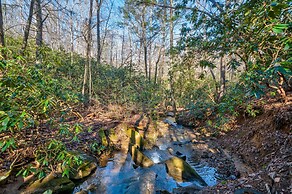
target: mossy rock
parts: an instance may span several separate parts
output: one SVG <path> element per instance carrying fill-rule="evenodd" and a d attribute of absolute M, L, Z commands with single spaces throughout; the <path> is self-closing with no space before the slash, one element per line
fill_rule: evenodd
<path fill-rule="evenodd" d="M 82 179 L 90 175 L 97 167 L 97 163 L 96 163 L 94 158 L 89 156 L 85 154 L 81 154 L 77 152 L 71 152 L 71 154 L 76 156 L 80 158 L 82 161 L 82 162 L 79 166 L 75 165 L 70 167 L 70 169 L 69 178 L 72 179 L 77 180 Z M 63 173 L 63 172 L 67 167 L 62 166 L 59 163 L 58 172 Z"/>
<path fill-rule="evenodd" d="M 155 164 L 154 163 L 154 162 L 140 151 L 136 146 L 132 146 L 130 147 L 130 151 L 132 158 L 132 159 L 136 165 L 140 166 L 141 167 L 149 167 Z"/>
<path fill-rule="evenodd" d="M 46 177 L 44 179 L 38 180 L 29 185 L 25 190 L 20 193 L 23 194 L 41 194 L 47 191 L 47 190 L 51 190 L 53 194 L 72 193 L 75 186 L 75 184 L 70 180 L 66 177 L 61 177 L 55 173 L 51 173 Z"/>
<path fill-rule="evenodd" d="M 82 179 L 88 176 L 97 168 L 97 164 L 93 162 L 88 161 L 86 162 L 85 162 L 78 167 L 77 170 L 73 170 L 71 174 L 70 172 L 70 179 L 79 180 L 77 179 Z"/>
<path fill-rule="evenodd" d="M 130 145 L 132 146 L 136 146 L 140 148 L 138 149 L 143 149 L 144 147 L 145 141 L 144 139 L 139 132 L 135 131 L 135 129 L 129 128 L 126 133 L 127 133 L 127 135 L 130 139 Z"/>
<path fill-rule="evenodd" d="M 115 143 L 118 142 L 119 138 L 117 134 L 116 134 L 114 129 L 113 128 L 109 130 L 109 137 L 110 141 Z"/>
<path fill-rule="evenodd" d="M 167 169 L 167 173 L 171 176 L 177 181 L 180 182 L 182 182 L 187 181 L 185 182 L 193 181 L 197 181 L 203 185 L 201 186 L 207 186 L 206 182 L 201 178 L 201 177 L 188 163 L 182 159 L 177 157 L 174 157 L 170 159 L 166 161 L 165 160 L 165 164 Z"/>
<path fill-rule="evenodd" d="M 102 128 L 101 130 L 99 130 L 98 134 L 99 132 L 99 136 L 101 140 L 102 145 L 106 147 L 110 146 L 109 145 L 105 132 Z"/>

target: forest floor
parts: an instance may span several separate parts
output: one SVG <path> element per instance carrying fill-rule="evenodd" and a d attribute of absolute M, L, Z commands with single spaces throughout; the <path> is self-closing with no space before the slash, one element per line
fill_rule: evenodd
<path fill-rule="evenodd" d="M 270 100 L 263 106 L 261 106 L 261 114 L 255 117 L 250 117 L 241 115 L 237 120 L 231 131 L 219 135 L 215 137 L 212 135 L 212 131 L 205 132 L 195 129 L 191 129 L 189 135 L 193 138 L 191 143 L 198 148 L 199 152 L 194 153 L 194 157 L 199 157 L 201 162 L 205 162 L 210 166 L 216 168 L 218 173 L 222 175 L 222 179 L 218 181 L 218 185 L 211 187 L 207 187 L 199 193 L 269 193 L 292 193 L 292 134 L 292 96 L 290 95 L 287 104 L 274 100 Z M 109 133 L 111 129 L 115 129 L 117 134 L 124 127 L 133 126 L 142 130 L 146 128 L 152 129 L 154 125 L 149 117 L 141 115 L 135 108 L 129 108 L 126 110 L 120 106 L 111 105 L 109 106 L 93 106 L 88 109 L 81 110 L 80 118 L 75 118 L 67 123 L 81 122 L 83 126 L 92 128 L 91 130 L 83 132 L 79 135 L 80 142 L 72 144 L 68 142 L 67 146 L 71 149 L 76 150 L 82 150 L 92 156 L 92 151 L 90 151 L 88 142 L 94 141 L 101 142 L 98 131 L 102 129 Z M 22 155 L 17 163 L 23 163 L 24 158 L 28 162 L 33 160 L 33 151 L 38 143 L 23 149 L 16 153 L 22 153 Z M 52 129 L 43 128 L 43 131 L 38 131 L 42 139 L 47 138 L 53 138 L 57 131 L 52 133 Z M 174 191 L 174 193 L 198 193 L 198 191 L 191 188 L 186 187 Z M 14 161 L 13 156 L 7 156 L 1 168 L 8 167 Z M 1 187 L 7 190 L 11 185 L 15 185 L 15 178 L 12 178 L 7 184 Z M 104 152 L 100 157 L 111 157 L 109 153 Z M 121 145 L 124 137 L 120 137 L 120 142 L 115 143 L 117 146 Z"/>

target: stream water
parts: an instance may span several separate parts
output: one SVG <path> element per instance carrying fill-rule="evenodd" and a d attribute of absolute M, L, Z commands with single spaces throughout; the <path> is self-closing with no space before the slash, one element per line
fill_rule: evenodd
<path fill-rule="evenodd" d="M 142 152 L 154 162 L 153 166 L 146 168 L 136 166 L 132 159 L 131 155 L 127 152 L 119 152 L 115 154 L 113 158 L 109 160 L 106 167 L 98 168 L 92 176 L 80 185 L 74 189 L 74 193 L 87 188 L 91 185 L 95 185 L 96 189 L 93 193 L 120 194 L 128 193 L 129 194 L 160 193 L 163 191 L 173 192 L 174 188 L 187 187 L 193 187 L 199 189 L 203 187 L 198 181 L 186 182 L 178 182 L 168 174 L 164 162 L 165 161 L 171 158 L 177 153 L 182 154 L 186 156 L 186 160 L 197 172 L 201 176 L 208 186 L 212 186 L 216 184 L 216 169 L 201 164 L 197 161 L 192 161 L 191 154 L 193 150 L 191 146 L 190 136 L 186 133 L 186 129 L 178 125 L 171 125 L 170 123 L 172 133 L 166 134 L 162 137 L 158 138 L 153 148 L 149 150 L 145 150 Z M 174 142 L 174 136 L 177 137 Z"/>

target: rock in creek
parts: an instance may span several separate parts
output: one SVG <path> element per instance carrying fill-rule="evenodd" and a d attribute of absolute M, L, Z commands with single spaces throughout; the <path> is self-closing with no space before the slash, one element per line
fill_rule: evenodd
<path fill-rule="evenodd" d="M 155 164 L 154 163 L 154 162 L 145 155 L 139 150 L 138 149 L 136 146 L 130 146 L 130 153 L 132 157 L 132 159 L 136 165 L 143 167 L 149 167 Z"/>
<path fill-rule="evenodd" d="M 143 149 L 144 144 L 145 142 L 144 138 L 140 135 L 141 134 L 133 129 L 129 128 L 127 131 L 127 134 L 130 138 L 130 142 L 131 146 L 137 146 L 140 148 L 138 149 Z"/>
<path fill-rule="evenodd" d="M 88 186 L 87 189 L 77 192 L 76 194 L 87 194 L 96 193 L 97 188 L 96 185 L 91 184 L 91 185 Z"/>
<path fill-rule="evenodd" d="M 165 164 L 167 169 L 167 173 L 171 176 L 177 181 L 179 182 L 197 181 L 203 186 L 207 186 L 206 182 L 201 178 L 201 177 L 188 163 L 182 159 L 177 157 L 174 157 L 170 159 L 166 161 L 165 160 Z"/>
<path fill-rule="evenodd" d="M 124 193 L 127 194 L 154 194 L 155 192 L 155 181 L 156 173 L 152 171 L 145 171 L 142 176 L 140 176 L 138 180 L 134 181 L 129 185 Z"/>
<path fill-rule="evenodd" d="M 44 179 L 38 180 L 34 182 L 30 185 L 23 191 L 22 190 L 21 194 L 41 194 L 47 191 L 47 190 L 51 190 L 54 194 L 71 193 L 72 193 L 73 190 L 75 186 L 73 182 L 66 177 L 60 177 L 56 174 L 55 173 L 51 173 L 46 177 Z"/>

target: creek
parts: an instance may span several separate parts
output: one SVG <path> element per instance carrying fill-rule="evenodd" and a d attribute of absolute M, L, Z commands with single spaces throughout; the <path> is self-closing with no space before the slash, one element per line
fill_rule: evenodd
<path fill-rule="evenodd" d="M 187 187 L 196 190 L 200 190 L 205 186 L 214 186 L 217 182 L 216 178 L 218 175 L 215 168 L 210 167 L 205 164 L 200 163 L 200 160 L 195 157 L 196 152 L 193 145 L 193 140 L 195 136 L 193 131 L 189 129 L 176 124 L 172 117 L 164 119 L 164 122 L 168 124 L 168 129 L 162 132 L 161 136 L 155 139 L 154 145 L 149 149 L 141 149 L 141 153 L 154 163 L 148 167 L 142 167 L 138 165 L 136 160 L 131 152 L 126 150 L 117 152 L 107 163 L 107 164 L 104 168 L 99 167 L 93 175 L 80 185 L 75 188 L 73 193 L 76 193 L 85 189 L 91 185 L 95 185 L 95 188 L 94 192 L 88 191 L 88 193 L 97 193 L 118 194 L 126 193 L 130 194 L 159 193 L 172 193 L 177 189 Z M 183 164 L 191 166 L 199 176 L 198 178 L 193 178 L 187 179 L 179 180 L 172 175 L 170 175 L 171 167 L 165 164 L 174 157 L 184 159 Z M 190 171 L 184 166 L 182 166 L 182 176 L 186 176 L 184 171 Z M 204 180 L 200 181 L 200 176 Z"/>

